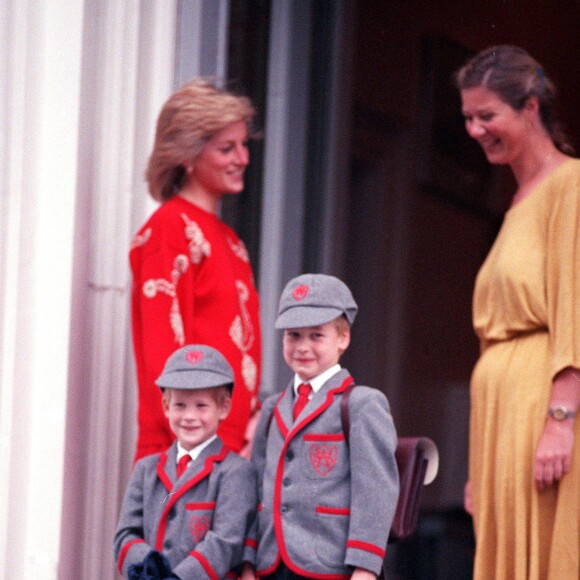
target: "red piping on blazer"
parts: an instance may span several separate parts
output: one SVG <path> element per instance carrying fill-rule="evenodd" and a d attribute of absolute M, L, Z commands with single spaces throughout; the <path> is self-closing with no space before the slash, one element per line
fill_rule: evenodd
<path fill-rule="evenodd" d="M 219 580 L 219 577 L 215 571 L 211 566 L 204 556 L 198 552 L 194 551 L 190 552 L 190 555 L 198 560 L 211 580 Z"/>
<path fill-rule="evenodd" d="M 118 569 L 120 574 L 122 575 L 122 569 L 125 558 L 130 548 L 134 545 L 140 543 L 145 543 L 144 539 L 138 538 L 126 543 L 122 548 L 119 555 L 118 564 Z"/>
<path fill-rule="evenodd" d="M 216 455 L 211 456 L 206 459 L 203 469 L 179 488 L 175 493 L 171 494 L 169 499 L 166 504 L 162 514 L 160 518 L 156 541 L 156 550 L 162 551 L 164 538 L 167 524 L 167 518 L 169 513 L 177 501 L 188 491 L 212 472 L 214 463 L 223 461 L 230 451 L 223 445 L 221 451 Z"/>
<path fill-rule="evenodd" d="M 325 574 L 316 574 L 306 570 L 301 569 L 292 562 L 286 547 L 283 536 L 281 514 L 281 490 L 284 467 L 284 461 L 287 449 L 294 436 L 305 426 L 325 411 L 332 403 L 336 394 L 343 392 L 355 380 L 349 375 L 338 388 L 330 390 L 327 394 L 326 401 L 296 425 L 288 432 L 286 427 L 279 415 L 277 403 L 275 413 L 278 425 L 283 424 L 284 428 L 281 432 L 285 439 L 279 457 L 275 480 L 273 510 L 275 531 L 279 546 L 279 551 L 282 558 L 289 569 L 298 574 L 322 580 L 344 580 L 350 578 L 350 575 Z M 261 570 L 259 575 L 265 575 Z"/>

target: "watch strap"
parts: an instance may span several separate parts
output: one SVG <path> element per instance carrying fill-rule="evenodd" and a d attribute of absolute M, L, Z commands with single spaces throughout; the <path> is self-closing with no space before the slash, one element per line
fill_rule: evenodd
<path fill-rule="evenodd" d="M 576 416 L 576 411 L 569 410 L 568 408 L 563 405 L 558 405 L 549 408 L 548 411 L 549 416 L 558 421 L 562 421 L 566 419 L 573 418 Z"/>

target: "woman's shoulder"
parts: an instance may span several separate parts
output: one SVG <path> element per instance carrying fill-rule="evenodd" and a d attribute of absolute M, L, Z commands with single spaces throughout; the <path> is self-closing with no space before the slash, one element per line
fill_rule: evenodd
<path fill-rule="evenodd" d="M 135 236 L 130 249 L 142 246 L 149 241 L 151 247 L 156 245 L 156 241 L 161 244 L 181 245 L 185 242 L 193 240 L 203 240 L 211 235 L 212 223 L 216 218 L 194 205 L 176 196 L 160 205 L 151 215 Z"/>
<path fill-rule="evenodd" d="M 138 231 L 136 235 L 142 235 L 147 231 L 157 231 L 166 227 L 170 227 L 181 220 L 178 204 L 174 203 L 172 199 L 166 202 L 158 206 L 150 215 Z"/>
<path fill-rule="evenodd" d="M 571 211 L 580 205 L 580 159 L 571 158 L 566 161 L 554 171 L 550 185 L 549 204 L 553 210 L 559 207 L 563 208 L 566 207 Z"/>
<path fill-rule="evenodd" d="M 227 236 L 236 241 L 239 241 L 239 238 L 237 234 L 234 229 L 224 222 L 220 220 L 219 222 L 220 228 L 223 234 Z"/>
<path fill-rule="evenodd" d="M 580 159 L 576 158 L 568 158 L 552 172 L 552 179 L 554 183 L 561 187 L 564 191 L 569 191 L 571 186 L 575 186 L 577 189 L 580 185 Z"/>
<path fill-rule="evenodd" d="M 161 204 L 153 213 L 148 220 L 148 224 L 159 226 L 179 224 L 184 224 L 191 220 L 202 221 L 208 221 L 208 214 L 193 204 L 185 200 L 178 196 L 176 196 Z"/>
<path fill-rule="evenodd" d="M 508 210 L 508 214 L 514 219 L 531 214 L 548 217 L 555 214 L 564 205 L 577 205 L 580 198 L 580 159 L 568 158 L 556 167 L 523 199 Z"/>

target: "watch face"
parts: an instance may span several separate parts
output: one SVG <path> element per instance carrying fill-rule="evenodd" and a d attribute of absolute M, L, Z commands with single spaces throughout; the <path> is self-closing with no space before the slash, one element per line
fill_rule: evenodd
<path fill-rule="evenodd" d="M 576 413 L 568 410 L 565 406 L 560 405 L 549 409 L 549 415 L 555 419 L 555 420 L 560 421 L 570 418 L 574 417 Z"/>
<path fill-rule="evenodd" d="M 561 421 L 565 419 L 567 414 L 565 409 L 561 407 L 556 407 L 552 412 L 552 414 L 553 418 L 559 421 Z"/>

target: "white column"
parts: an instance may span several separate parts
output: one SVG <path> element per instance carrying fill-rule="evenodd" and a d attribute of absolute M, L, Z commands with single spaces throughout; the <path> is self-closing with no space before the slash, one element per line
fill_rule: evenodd
<path fill-rule="evenodd" d="M 14 579 L 55 578 L 60 542 L 65 424 L 67 389 L 73 230 L 77 165 L 81 50 L 83 3 L 79 1 L 38 2 L 22 0 L 6 0 L 0 4 L 0 122 L 2 137 L 0 152 L 0 370 L 0 577 Z"/>
<path fill-rule="evenodd" d="M 149 200 L 143 174 L 153 140 L 156 118 L 163 102 L 172 91 L 174 72 L 176 6 L 174 1 L 136 0 L 92 0 L 87 2 L 83 66 L 80 138 L 80 159 L 75 242 L 75 262 L 71 330 L 74 341 L 71 345 L 69 397 L 66 446 L 65 493 L 68 500 L 64 510 L 59 580 L 114 578 L 112 543 L 120 502 L 132 465 L 136 421 L 135 386 L 130 339 L 130 282 L 128 251 L 132 235 L 154 206 Z"/>

